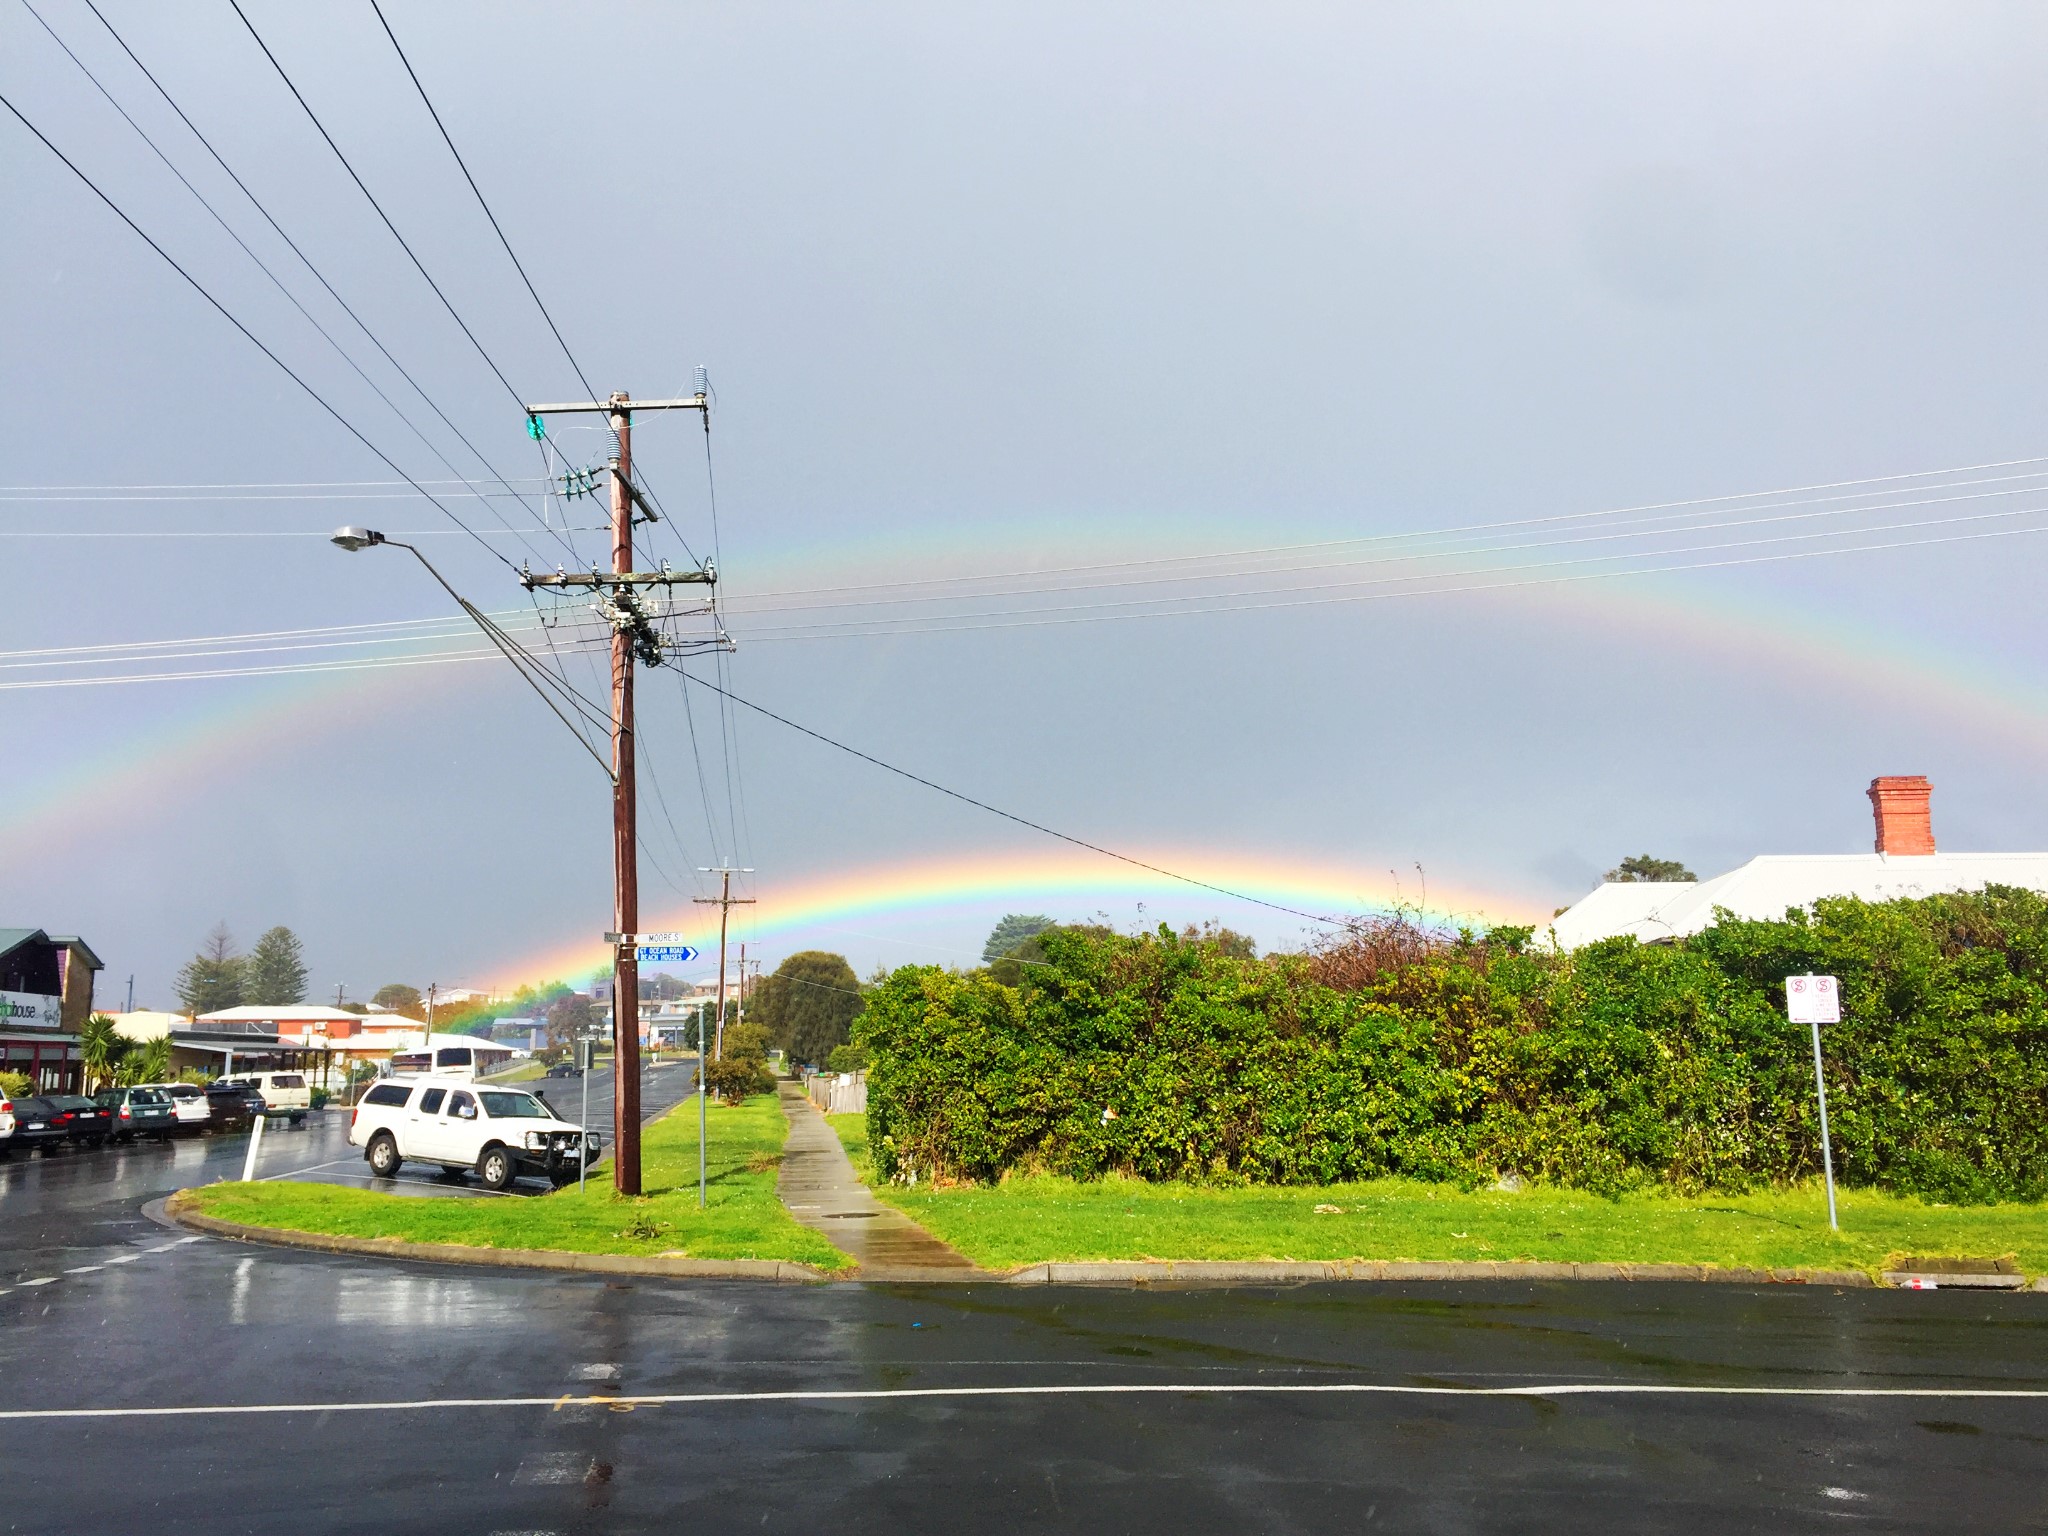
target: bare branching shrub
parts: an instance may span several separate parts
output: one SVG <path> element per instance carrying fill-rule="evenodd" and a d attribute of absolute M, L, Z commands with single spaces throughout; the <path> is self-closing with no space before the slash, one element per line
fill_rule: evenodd
<path fill-rule="evenodd" d="M 1357 918 L 1341 929 L 1327 931 L 1312 938 L 1305 951 L 1311 980 L 1341 992 L 1374 988 L 1392 976 L 1428 960 L 1450 956 L 1460 950 L 1460 936 L 1423 922 L 1418 911 L 1398 910 L 1391 915 Z"/>

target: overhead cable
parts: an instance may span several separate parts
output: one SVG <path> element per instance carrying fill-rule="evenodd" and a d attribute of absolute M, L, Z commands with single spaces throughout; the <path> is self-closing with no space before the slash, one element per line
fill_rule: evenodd
<path fill-rule="evenodd" d="M 141 60 L 119 32 L 98 8 L 94 0 L 86 0 L 86 4 L 109 34 L 212 158 L 298 259 L 342 309 L 361 332 L 466 449 L 502 487 L 526 505 L 525 497 L 513 489 L 511 482 L 498 472 L 481 450 L 477 447 L 439 404 L 396 358 L 378 336 L 339 292 L 320 269 L 286 231 L 265 205 L 234 170 L 166 88 Z M 429 442 L 429 448 L 453 474 L 461 473 Z M 562 543 L 575 555 L 573 544 L 557 535 L 557 541 Z M 473 491 L 475 487 L 465 478 L 460 482 Z M 413 431 L 427 441 L 415 426 Z"/>
<path fill-rule="evenodd" d="M 761 715 L 792 730 L 926 788 L 1055 839 L 1172 880 L 1323 925 L 1349 927 L 1348 920 L 1304 911 L 1194 877 L 1127 855 L 1004 810 L 881 759 L 726 690 L 684 669 L 677 669 L 686 682 L 718 693 L 728 702 Z"/>
<path fill-rule="evenodd" d="M 254 334 L 145 231 L 3 94 L 0 103 L 137 235 L 225 319 L 366 448 L 402 478 L 508 569 L 518 569 L 443 503 L 422 486 Z"/>
<path fill-rule="evenodd" d="M 270 48 L 251 23 L 238 0 L 228 1 L 292 95 L 429 286 L 524 415 L 524 403 L 519 393 L 483 346 L 368 188 Z"/>

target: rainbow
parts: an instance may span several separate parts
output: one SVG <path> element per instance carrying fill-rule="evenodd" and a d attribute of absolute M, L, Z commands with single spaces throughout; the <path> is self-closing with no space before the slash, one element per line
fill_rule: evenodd
<path fill-rule="evenodd" d="M 978 964 L 978 949 L 947 951 L 931 942 L 935 930 L 978 935 L 1008 911 L 1042 911 L 1064 921 L 1095 921 L 1103 913 L 1118 928 L 1219 920 L 1263 934 L 1278 932 L 1297 942 L 1312 923 L 1075 848 L 1004 849 L 847 868 L 794 881 L 764 881 L 734 892 L 755 898 L 753 907 L 735 907 L 730 942 L 745 940 L 768 964 L 801 948 L 902 950 L 900 958 Z M 1149 849 L 1133 856 L 1283 907 L 1339 918 L 1407 911 L 1428 922 L 1479 927 L 1546 915 L 1551 908 L 1531 893 L 1487 890 L 1412 874 L 1405 881 L 1389 871 L 1213 847 Z M 580 982 L 609 969 L 608 949 L 594 939 L 495 959 L 479 973 L 533 983 L 561 979 Z M 685 969 L 687 974 L 717 975 L 715 907 L 647 903 L 642 910 L 642 929 L 680 931 L 709 957 Z"/>
<path fill-rule="evenodd" d="M 1725 583 L 1649 576 L 1492 592 L 1484 598 L 1685 651 L 1792 669 L 1806 678 L 2004 740 L 2024 753 L 2048 753 L 2048 694 L 1971 656 L 1825 614 L 1744 596 Z M 30 784 L 10 788 L 0 809 L 0 868 L 35 848 L 60 847 L 82 830 L 162 814 L 187 798 L 220 791 L 223 762 L 249 772 L 269 753 L 292 750 L 439 691 L 474 690 L 478 676 L 459 664 L 249 680 L 234 687 L 190 683 L 194 702 L 121 742 L 99 745 Z M 1034 901 L 1059 916 L 1084 917 L 1107 905 L 1133 921 L 1138 903 L 1182 921 L 1259 912 L 1080 851 L 1048 848 L 854 869 L 761 889 L 745 923 L 784 954 L 808 934 L 823 948 L 832 933 L 902 944 L 914 927 L 929 935 L 941 913 L 956 934 L 975 910 L 994 916 Z M 1350 914 L 1414 902 L 1422 895 L 1365 872 L 1274 855 L 1191 848 L 1140 857 L 1301 910 Z M 792 552 L 754 566 L 756 590 L 806 581 L 828 567 L 849 582 L 871 563 L 896 578 L 961 569 L 960 546 L 936 554 L 924 534 L 916 545 L 869 544 L 835 562 L 827 551 Z M 1437 915 L 1476 914 L 1510 921 L 1546 906 L 1522 892 L 1434 889 L 1429 904 Z M 505 959 L 531 980 L 588 973 L 605 962 L 600 948 L 566 944 L 552 951 Z M 1046 529 L 1072 526 L 1051 518 L 1025 538 L 1014 523 L 973 552 L 1023 561 Z M 1146 553 L 1200 552 L 1214 541 L 1183 525 L 1143 541 Z M 1138 532 L 1128 528 L 1068 541 L 1112 559 L 1134 547 Z M 696 908 L 644 923 L 701 931 Z"/>

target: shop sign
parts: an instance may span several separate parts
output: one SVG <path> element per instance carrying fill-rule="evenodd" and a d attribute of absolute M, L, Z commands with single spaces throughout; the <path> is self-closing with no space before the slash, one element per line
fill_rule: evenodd
<path fill-rule="evenodd" d="M 8 992 L 0 992 L 0 1028 L 31 1028 L 58 1029 L 62 1027 L 61 997 L 49 995 Z"/>

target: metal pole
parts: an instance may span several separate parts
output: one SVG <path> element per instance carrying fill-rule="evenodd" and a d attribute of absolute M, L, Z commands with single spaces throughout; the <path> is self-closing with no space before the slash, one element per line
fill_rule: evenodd
<path fill-rule="evenodd" d="M 713 1033 L 713 1048 L 722 1060 L 722 1040 L 725 1017 L 725 1008 L 728 922 L 731 901 L 729 896 L 730 874 L 729 870 L 722 872 L 721 905 L 721 922 L 719 956 L 720 967 L 717 988 L 717 1009 Z"/>
<path fill-rule="evenodd" d="M 579 1075 L 582 1079 L 582 1108 L 579 1120 L 579 1130 L 585 1133 L 583 1142 L 579 1149 L 579 1194 L 585 1187 L 589 1150 L 587 1136 L 589 1084 L 591 1053 L 583 1049 L 581 1041 L 572 1043 L 572 1060 L 577 1060 L 581 1069 Z"/>
<path fill-rule="evenodd" d="M 699 1064 L 698 1068 L 700 1123 L 700 1210 L 706 1207 L 707 1129 L 706 1082 L 705 1078 L 706 1054 L 705 1007 L 700 1003 L 698 1007 L 699 1025 Z"/>
<path fill-rule="evenodd" d="M 637 885 L 637 806 L 635 770 L 633 633 L 630 625 L 615 625 L 612 648 L 615 904 L 615 932 L 629 936 L 638 932 Z M 613 1011 L 615 1045 L 614 1130 L 614 1185 L 619 1194 L 635 1196 L 641 1193 L 637 957 L 629 941 L 615 952 Z M 612 478 L 613 571 L 617 577 L 633 573 L 630 434 L 631 418 L 627 395 L 613 395 L 609 417 L 617 442 L 617 469 Z"/>
<path fill-rule="evenodd" d="M 1820 1025 L 1816 1021 L 1811 1025 L 1813 1050 L 1820 1123 L 1820 1138 L 1824 1164 L 1829 1218 L 1831 1230 L 1839 1230 L 1835 1188 L 1833 1175 L 1821 1050 Z"/>

